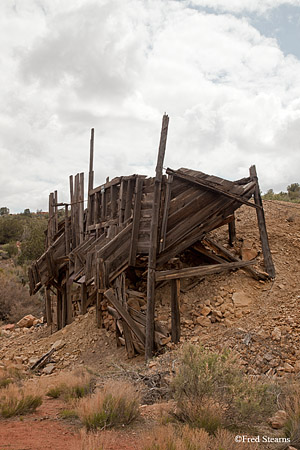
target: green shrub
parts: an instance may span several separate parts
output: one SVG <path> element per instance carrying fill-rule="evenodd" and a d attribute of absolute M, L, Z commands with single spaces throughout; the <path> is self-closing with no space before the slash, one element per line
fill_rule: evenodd
<path fill-rule="evenodd" d="M 183 349 L 181 361 L 178 372 L 172 383 L 176 400 L 179 408 L 177 415 L 179 419 L 193 426 L 203 428 L 210 433 L 214 433 L 222 426 L 234 426 L 243 422 L 253 422 L 254 418 L 258 422 L 273 412 L 276 406 L 276 388 L 272 385 L 259 383 L 249 379 L 244 375 L 231 353 L 225 351 L 219 354 L 207 351 L 201 347 L 189 345 Z"/>

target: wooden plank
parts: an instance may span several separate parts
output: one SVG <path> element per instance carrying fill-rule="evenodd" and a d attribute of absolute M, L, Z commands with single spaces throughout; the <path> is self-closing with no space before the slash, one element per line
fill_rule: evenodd
<path fill-rule="evenodd" d="M 271 278 L 275 278 L 276 274 L 270 250 L 268 237 L 263 206 L 261 197 L 260 192 L 257 174 L 255 165 L 250 167 L 250 175 L 255 182 L 256 183 L 254 195 L 255 204 L 259 207 L 257 210 L 257 218 L 260 235 L 265 266 L 267 272 Z"/>
<path fill-rule="evenodd" d="M 111 207 L 111 218 L 114 219 L 116 218 L 117 214 L 117 187 L 116 185 L 112 185 L 110 188 Z"/>
<path fill-rule="evenodd" d="M 133 220 L 132 229 L 131 242 L 129 256 L 129 265 L 133 267 L 136 263 L 136 259 L 138 244 L 139 231 L 140 223 L 141 207 L 141 203 L 143 188 L 143 179 L 139 178 L 136 179 L 135 194 L 133 214 Z"/>
<path fill-rule="evenodd" d="M 131 330 L 135 335 L 142 345 L 145 345 L 145 335 L 130 316 L 129 314 L 120 303 L 116 297 L 112 288 L 110 288 L 104 292 L 104 296 L 107 298 L 117 311 L 125 322 L 127 323 Z"/>
<path fill-rule="evenodd" d="M 149 247 L 148 266 L 147 289 L 147 304 L 146 327 L 145 359 L 147 360 L 153 356 L 154 342 L 154 326 L 155 304 L 155 275 L 157 255 L 158 233 L 158 229 L 159 211 L 161 192 L 162 172 L 168 131 L 169 117 L 165 114 L 162 120 L 162 125 L 160 141 L 157 161 L 154 187 L 153 212 L 151 220 L 151 229 Z"/>
<path fill-rule="evenodd" d="M 82 243 L 84 239 L 84 222 L 83 224 L 84 216 L 84 172 L 80 173 L 79 184 L 79 200 L 78 198 L 79 204 L 79 243 Z"/>
<path fill-rule="evenodd" d="M 124 221 L 125 221 L 131 217 L 132 205 L 133 196 L 135 187 L 135 180 L 133 179 L 129 179 L 127 183 L 126 201 L 125 206 L 124 217 Z"/>
<path fill-rule="evenodd" d="M 68 209 L 68 205 L 65 205 L 65 253 L 67 256 L 70 252 L 70 246 L 69 229 L 69 218 Z"/>
<path fill-rule="evenodd" d="M 124 221 L 124 214 L 126 202 L 126 182 L 122 177 L 119 194 L 119 205 L 118 209 L 119 225 L 121 225 Z"/>
<path fill-rule="evenodd" d="M 62 296 L 61 287 L 60 285 L 57 289 L 57 312 L 56 310 L 57 316 L 57 328 L 59 331 L 62 327 Z"/>
<path fill-rule="evenodd" d="M 125 280 L 124 273 L 122 273 L 116 280 L 115 284 L 116 286 L 116 295 L 119 301 L 127 312 L 128 310 L 126 301 L 125 284 Z M 124 321 L 123 322 L 123 332 L 125 340 L 125 344 L 128 357 L 129 358 L 133 358 L 135 354 L 135 350 L 134 347 L 130 328 L 128 324 Z"/>
<path fill-rule="evenodd" d="M 229 242 L 229 244 L 232 248 L 236 239 L 236 233 L 235 218 L 233 214 L 233 220 L 228 223 Z"/>
<path fill-rule="evenodd" d="M 69 280 L 69 273 L 70 275 L 69 268 L 68 268 L 66 272 L 65 294 L 66 298 L 66 324 L 71 324 L 73 320 L 72 300 L 71 286 L 71 282 Z"/>
<path fill-rule="evenodd" d="M 91 129 L 90 145 L 90 149 L 89 170 L 88 187 L 88 191 L 87 220 L 87 226 L 91 225 L 92 223 L 93 209 L 93 197 L 94 196 L 89 193 L 93 190 L 94 174 L 93 166 L 94 154 L 94 128 Z"/>
<path fill-rule="evenodd" d="M 70 194 L 71 214 L 71 232 L 70 230 L 71 237 L 70 235 L 71 250 L 75 248 L 76 246 L 75 226 L 75 219 L 74 196 L 74 192 L 73 177 L 72 174 L 69 178 L 70 190 Z"/>
<path fill-rule="evenodd" d="M 171 198 L 171 188 L 173 180 L 173 176 L 169 174 L 167 181 L 165 196 L 164 203 L 164 207 L 163 212 L 161 229 L 160 238 L 159 252 L 163 251 L 165 247 L 166 236 L 168 220 L 170 202 Z"/>
<path fill-rule="evenodd" d="M 218 253 L 220 254 L 230 261 L 237 262 L 241 261 L 241 259 L 240 259 L 235 256 L 228 250 L 220 244 L 218 243 L 214 240 L 207 236 L 204 238 L 203 243 L 207 245 Z M 260 272 L 255 269 L 251 267 L 245 267 L 244 270 L 245 270 L 251 274 L 255 279 L 260 280 L 264 280 L 268 279 L 268 274 Z"/>
<path fill-rule="evenodd" d="M 178 279 L 172 279 L 171 282 L 171 335 L 172 341 L 177 344 L 180 340 L 180 310 L 179 306 L 180 288 L 180 280 Z"/>
<path fill-rule="evenodd" d="M 224 271 L 237 269 L 249 266 L 256 263 L 255 259 L 251 261 L 242 261 L 229 263 L 225 263 L 212 265 L 208 265 L 184 268 L 185 269 L 175 269 L 163 271 L 157 271 L 155 275 L 156 282 L 157 281 L 177 279 L 196 276 L 201 276 L 219 273 Z"/>
<path fill-rule="evenodd" d="M 122 177 L 116 177 L 108 182 L 97 187 L 93 189 L 92 190 L 90 193 L 92 195 L 98 192 L 100 192 L 104 189 L 110 188 L 111 186 L 115 186 L 119 184 L 120 184 Z"/>
<path fill-rule="evenodd" d="M 52 324 L 53 320 L 52 321 L 52 316 L 51 297 L 51 292 L 49 287 L 46 287 L 45 292 L 45 304 L 46 318 L 47 324 L 48 326 Z"/>
<path fill-rule="evenodd" d="M 86 314 L 87 310 L 87 287 L 86 283 L 82 283 L 81 286 L 81 313 L 82 315 Z"/>
<path fill-rule="evenodd" d="M 238 195 L 231 192 L 228 192 L 223 189 L 219 186 L 218 187 L 209 183 L 205 180 L 201 179 L 200 181 L 199 179 L 183 173 L 179 171 L 175 171 L 169 168 L 165 171 L 169 174 L 200 186 L 206 189 L 211 191 L 222 195 L 235 200 L 239 202 L 240 203 L 245 204 L 248 206 L 253 207 L 257 209 L 260 209 L 261 207 L 244 199 L 243 197 Z"/>

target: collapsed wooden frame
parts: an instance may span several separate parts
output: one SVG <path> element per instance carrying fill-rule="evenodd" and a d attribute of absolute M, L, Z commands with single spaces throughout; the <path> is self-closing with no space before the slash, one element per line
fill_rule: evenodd
<path fill-rule="evenodd" d="M 180 340 L 180 318 L 179 299 L 181 278 L 199 277 L 243 267 L 257 279 L 275 278 L 275 270 L 270 252 L 263 208 L 255 166 L 250 167 L 250 176 L 233 182 L 197 171 L 183 168 L 177 170 L 167 169 L 163 176 L 163 164 L 167 140 L 169 116 L 163 115 L 162 126 L 155 177 L 151 178 L 141 175 L 122 176 L 109 180 L 97 187 L 93 187 L 94 130 L 91 131 L 87 206 L 84 210 L 84 173 L 77 174 L 74 179 L 70 176 L 70 204 L 58 203 L 57 191 L 49 195 L 49 218 L 46 236 L 46 251 L 29 269 L 30 290 L 32 294 L 38 291 L 42 285 L 46 287 L 46 305 L 47 323 L 52 322 L 50 289 L 55 289 L 57 298 L 56 315 L 57 329 L 61 328 L 72 321 L 74 314 L 74 305 L 72 294 L 74 284 L 80 285 L 80 313 L 85 314 L 89 304 L 96 303 L 96 316 L 98 328 L 103 325 L 103 310 L 107 311 L 115 319 L 117 343 L 125 343 L 129 357 L 144 351 L 147 359 L 167 341 L 168 333 L 155 319 L 155 291 L 158 282 L 171 281 L 171 336 L 174 343 Z M 235 236 L 234 212 L 243 204 L 256 209 L 266 273 L 260 272 L 252 267 L 254 261 L 242 261 L 209 237 L 209 232 L 228 223 L 229 241 L 233 243 Z M 179 263 L 170 269 L 170 261 L 179 261 L 180 254 L 189 248 L 209 258 L 214 264 L 182 268 Z M 132 308 L 129 304 L 129 291 L 145 303 L 142 311 Z M 64 220 L 58 221 L 58 210 L 59 206 L 64 207 Z M 131 288 L 126 283 L 135 288 L 139 285 L 146 284 L 146 293 Z"/>

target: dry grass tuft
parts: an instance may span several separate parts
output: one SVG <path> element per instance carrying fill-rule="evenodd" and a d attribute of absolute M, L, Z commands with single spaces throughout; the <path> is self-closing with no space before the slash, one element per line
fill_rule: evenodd
<path fill-rule="evenodd" d="M 286 437 L 290 438 L 290 445 L 295 448 L 300 450 L 300 387 L 299 383 L 294 383 L 289 385 L 287 391 L 285 392 L 284 399 L 280 404 L 281 409 L 285 410 L 287 414 L 287 420 L 284 429 Z"/>
<path fill-rule="evenodd" d="M 93 389 L 93 381 L 90 375 L 85 372 L 81 371 L 80 372 L 68 373 L 61 373 L 55 380 L 47 389 L 46 395 L 53 398 L 61 398 L 65 401 L 69 401 L 73 399 L 77 399 L 82 398 L 92 393 Z"/>
<path fill-rule="evenodd" d="M 80 418 L 87 430 L 104 429 L 119 426 L 128 425 L 138 417 L 139 413 L 139 396 L 134 388 L 131 384 L 124 382 L 110 382 L 104 386 L 103 390 L 99 390 L 93 395 L 80 401 L 78 405 L 77 411 Z"/>
<path fill-rule="evenodd" d="M 42 396 L 38 394 L 35 387 L 28 384 L 26 384 L 22 387 L 18 387 L 18 386 L 14 384 L 10 384 L 5 388 L 1 389 L 0 394 L 0 415 L 4 418 L 9 418 L 14 416 L 27 414 L 35 411 L 42 403 Z"/>
<path fill-rule="evenodd" d="M 104 450 L 118 447 L 120 437 L 112 430 L 105 430 L 100 433 L 89 433 L 85 430 L 81 430 L 80 434 L 81 438 L 80 446 L 78 450 Z"/>
<path fill-rule="evenodd" d="M 240 450 L 241 444 L 235 442 L 235 435 L 226 430 L 218 430 L 215 436 L 211 436 L 203 429 L 192 428 L 187 425 L 179 427 L 169 424 L 169 425 L 160 427 L 156 429 L 150 435 L 144 435 L 143 440 L 143 450 Z M 243 443 L 242 445 L 244 450 L 257 450 L 258 448 L 256 444 Z"/>

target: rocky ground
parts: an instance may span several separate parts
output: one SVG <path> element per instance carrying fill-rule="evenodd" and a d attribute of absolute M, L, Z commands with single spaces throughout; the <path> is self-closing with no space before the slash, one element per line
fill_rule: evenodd
<path fill-rule="evenodd" d="M 51 328 L 38 324 L 31 328 L 22 328 L 11 331 L 2 329 L 0 340 L 0 366 L 14 366 L 27 370 L 40 357 L 54 347 L 52 360 L 41 373 L 40 377 L 54 377 L 60 370 L 71 370 L 79 366 L 88 368 L 99 376 L 99 382 L 106 377 L 125 376 L 139 378 L 146 385 L 146 378 L 150 376 L 150 382 L 155 384 L 155 375 L 159 378 L 163 372 L 168 377 L 176 365 L 176 348 L 186 341 L 200 343 L 213 350 L 231 348 L 237 353 L 246 372 L 252 375 L 266 375 L 274 379 L 286 379 L 300 375 L 300 316 L 299 305 L 300 301 L 299 274 L 298 268 L 300 260 L 300 206 L 282 202 L 264 202 L 270 245 L 277 275 L 275 280 L 264 282 L 254 280 L 248 273 L 241 270 L 207 277 L 194 288 L 181 296 L 182 339 L 178 346 L 168 343 L 164 354 L 156 358 L 147 366 L 141 356 L 128 361 L 124 347 L 116 347 L 114 333 L 104 329 L 98 330 L 95 326 L 95 312 L 93 307 L 85 316 L 78 316 L 74 322 L 58 332 L 51 334 Z M 263 269 L 259 235 L 256 223 L 256 214 L 253 208 L 242 207 L 237 213 L 237 242 L 234 248 L 237 254 L 257 255 L 259 268 Z M 169 287 L 165 285 L 157 294 L 157 315 L 159 320 L 168 327 L 170 323 Z M 225 244 L 228 238 L 225 227 L 217 233 L 218 240 Z M 4 447 L 1 441 L 2 448 L 36 448 L 34 447 Z M 2 428 L 0 423 L 0 437 Z"/>

